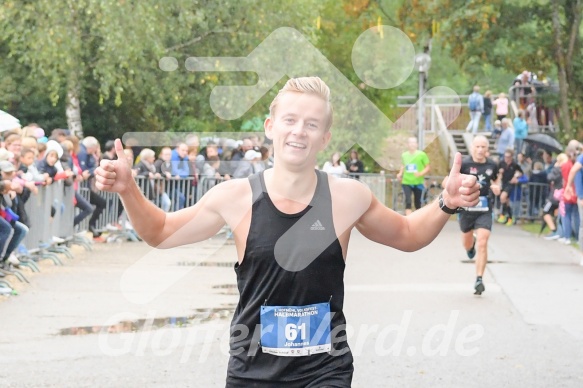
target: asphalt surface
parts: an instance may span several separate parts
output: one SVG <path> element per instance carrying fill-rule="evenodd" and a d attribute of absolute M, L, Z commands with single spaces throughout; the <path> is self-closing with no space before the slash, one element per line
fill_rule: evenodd
<path fill-rule="evenodd" d="M 371 242 L 354 232 L 347 258 L 345 311 L 349 327 L 349 343 L 356 359 L 353 387 L 583 387 L 583 269 L 578 249 L 542 239 L 514 227 L 495 225 L 489 249 L 490 261 L 484 279 L 487 291 L 479 297 L 473 295 L 474 265 L 467 262 L 456 222 L 450 222 L 431 245 L 416 253 L 403 253 Z M 0 387 L 223 387 L 226 376 L 228 327 L 237 298 L 232 265 L 236 257 L 234 246 L 224 244 L 221 236 L 196 245 L 163 251 L 153 250 L 142 243 L 100 244 L 90 253 L 74 247 L 75 258 L 61 268 L 42 261 L 40 274 L 25 273 L 32 283 L 19 286 L 14 278 L 8 280 L 19 289 L 19 296 L 3 297 L 0 303 Z"/>

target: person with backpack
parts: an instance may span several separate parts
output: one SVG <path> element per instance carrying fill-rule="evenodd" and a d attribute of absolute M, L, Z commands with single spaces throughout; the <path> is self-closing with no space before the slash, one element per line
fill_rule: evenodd
<path fill-rule="evenodd" d="M 466 133 L 471 131 L 474 135 L 477 133 L 480 120 L 482 114 L 484 110 L 484 101 L 482 96 L 479 92 L 480 88 L 477 84 L 473 87 L 473 91 L 470 95 L 468 99 L 468 105 L 470 113 L 470 121 L 466 128 Z"/>

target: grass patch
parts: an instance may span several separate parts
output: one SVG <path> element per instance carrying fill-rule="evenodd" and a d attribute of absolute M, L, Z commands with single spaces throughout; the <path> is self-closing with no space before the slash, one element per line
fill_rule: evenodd
<path fill-rule="evenodd" d="M 522 229 L 530 233 L 534 234 L 539 235 L 541 227 L 541 225 L 540 221 L 532 222 L 528 222 L 528 221 L 525 223 L 520 225 Z M 549 232 L 549 228 L 545 228 L 545 232 Z"/>

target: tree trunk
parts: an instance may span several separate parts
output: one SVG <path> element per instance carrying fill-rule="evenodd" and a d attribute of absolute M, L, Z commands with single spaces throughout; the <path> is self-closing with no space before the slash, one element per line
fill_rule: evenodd
<path fill-rule="evenodd" d="M 579 34 L 582 19 L 583 5 L 581 0 L 572 0 L 571 7 L 567 12 L 571 13 L 571 17 L 567 19 L 571 22 L 571 25 L 567 24 L 568 34 L 569 32 L 565 61 L 568 82 L 572 85 L 573 77 L 573 68 L 572 63 L 574 55 L 578 46 Z"/>
<path fill-rule="evenodd" d="M 71 132 L 71 134 L 76 136 L 80 138 L 83 137 L 83 132 L 82 128 L 81 115 L 80 104 L 78 94 L 79 87 L 74 87 L 69 89 L 67 96 L 67 102 L 66 113 L 68 128 Z"/>
<path fill-rule="evenodd" d="M 583 94 L 581 89 L 581 85 L 574 73 L 573 64 L 574 58 L 579 58 L 580 44 L 580 31 L 583 13 L 583 4 L 582 0 L 570 0 L 570 6 L 567 10 L 570 14 L 568 20 L 571 25 L 567 24 L 568 39 L 568 43 L 565 62 L 566 68 L 567 81 L 569 85 L 569 96 L 571 103 L 573 133 L 572 138 L 580 138 L 580 131 L 583 123 L 581 119 L 582 105 L 582 98 Z"/>
<path fill-rule="evenodd" d="M 564 50 L 563 48 L 561 35 L 562 31 L 559 12 L 560 6 L 560 0 L 553 0 L 553 7 L 552 22 L 555 45 L 555 59 L 558 71 L 559 89 L 559 99 L 560 103 L 559 107 L 561 127 L 563 133 L 570 137 L 572 136 L 571 129 L 571 122 L 568 101 L 568 93 L 569 87 L 567 79 L 567 73 Z"/>

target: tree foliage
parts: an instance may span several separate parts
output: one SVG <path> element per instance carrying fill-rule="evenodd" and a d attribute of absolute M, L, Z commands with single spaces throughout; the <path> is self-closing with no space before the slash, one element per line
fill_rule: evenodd
<path fill-rule="evenodd" d="M 79 86 L 86 133 L 101 135 L 118 135 L 129 130 L 173 130 L 177 129 L 200 130 L 213 126 L 229 128 L 230 124 L 218 121 L 208 106 L 208 96 L 211 86 L 220 82 L 217 74 L 191 73 L 183 68 L 164 73 L 158 66 L 159 59 L 166 56 L 176 57 L 181 64 L 188 56 L 245 56 L 274 29 L 282 25 L 292 25 L 308 35 L 315 29 L 312 25 L 306 26 L 305 20 L 309 20 L 316 2 L 309 0 L 282 3 L 253 0 L 232 1 L 172 0 L 165 2 L 150 0 L 137 1 L 121 0 L 69 0 L 56 2 L 49 0 L 9 0 L 0 7 L 0 49 L 9 59 L 0 66 L 2 83 L 12 90 L 18 85 L 34 93 L 34 99 L 53 102 L 55 116 L 65 117 L 62 102 L 71 87 Z M 41 121 L 31 112 L 21 110 L 22 95 L 4 94 L 2 104 L 25 121 Z M 252 75 L 222 74 L 220 83 L 253 81 Z M 46 120 L 42 125 L 50 126 L 56 121 L 64 125 L 62 120 Z"/>
<path fill-rule="evenodd" d="M 581 32 L 581 0 L 535 0 L 531 1 L 517 0 L 440 0 L 433 2 L 426 2 L 419 0 L 414 0 L 403 3 L 398 13 L 402 28 L 408 31 L 413 38 L 422 41 L 432 38 L 436 42 L 449 50 L 464 72 L 478 76 L 483 73 L 483 64 L 488 64 L 498 69 L 505 69 L 517 74 L 526 68 L 543 76 L 553 76 L 560 79 L 561 67 L 565 72 L 565 80 L 561 84 L 560 103 L 563 107 L 561 114 L 562 127 L 566 136 L 574 136 L 570 123 L 570 118 L 580 119 L 583 104 L 581 90 Z M 552 23 L 555 15 L 556 22 Z"/>

